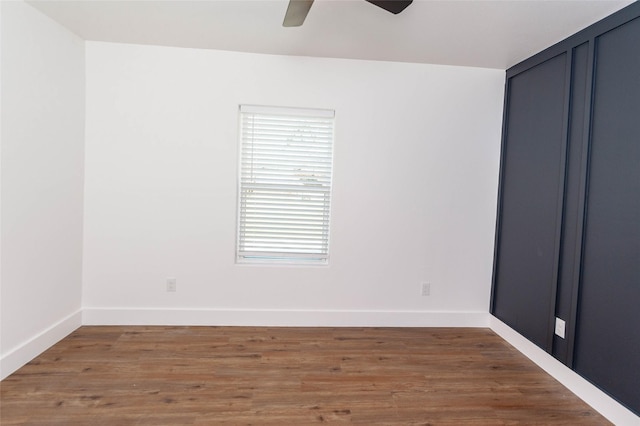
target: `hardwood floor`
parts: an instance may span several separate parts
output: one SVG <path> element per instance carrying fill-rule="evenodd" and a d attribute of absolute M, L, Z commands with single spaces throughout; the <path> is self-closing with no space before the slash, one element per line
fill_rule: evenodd
<path fill-rule="evenodd" d="M 82 327 L 0 383 L 0 424 L 5 425 L 188 425 L 243 424 L 299 425 L 323 422 L 401 425 L 489 425 L 512 424 L 595 425 L 609 424 L 604 418 L 488 329 L 454 328 L 278 328 L 243 327 Z"/>

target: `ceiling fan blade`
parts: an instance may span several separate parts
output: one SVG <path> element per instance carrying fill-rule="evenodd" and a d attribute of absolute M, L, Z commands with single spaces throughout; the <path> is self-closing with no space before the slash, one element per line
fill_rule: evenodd
<path fill-rule="evenodd" d="M 283 23 L 283 27 L 296 27 L 302 25 L 312 5 L 314 0 L 290 0 L 288 6 Z"/>
<path fill-rule="evenodd" d="M 405 9 L 411 4 L 413 0 L 365 0 L 385 10 L 394 14 L 397 14 L 401 12 Z"/>

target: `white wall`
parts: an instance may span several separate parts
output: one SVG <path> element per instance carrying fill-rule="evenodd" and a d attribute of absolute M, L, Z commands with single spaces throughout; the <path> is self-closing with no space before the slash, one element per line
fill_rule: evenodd
<path fill-rule="evenodd" d="M 2 34 L 1 97 L 2 144 L 1 173 L 2 204 L 1 209 L 1 348 L 2 360 L 0 376 L 5 376 L 80 324 L 82 249 L 84 109 L 84 42 L 24 2 L 2 2 L 1 30 Z"/>
<path fill-rule="evenodd" d="M 495 218 L 504 73 L 496 70 L 409 64 L 275 56 L 202 50 L 88 42 L 86 51 L 87 103 L 83 303 L 86 323 L 317 324 L 432 325 L 435 312 L 481 313 L 486 320 L 488 312 Z M 235 265 L 237 146 L 238 104 L 277 105 L 336 109 L 335 167 L 329 267 L 280 267 Z M 165 277 L 177 277 L 177 293 L 165 292 Z M 431 282 L 431 297 L 420 297 L 420 281 Z"/>

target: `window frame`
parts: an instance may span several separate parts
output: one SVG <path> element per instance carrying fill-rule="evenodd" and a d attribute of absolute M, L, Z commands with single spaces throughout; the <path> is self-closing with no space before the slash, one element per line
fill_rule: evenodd
<path fill-rule="evenodd" d="M 330 257 L 331 211 L 331 200 L 333 195 L 335 138 L 335 110 L 327 109 L 248 105 L 243 104 L 238 107 L 238 167 L 237 171 L 236 238 L 235 260 L 237 264 L 321 266 L 328 266 Z M 288 251 L 243 251 L 242 249 L 247 240 L 243 236 L 243 229 L 246 229 L 246 220 L 243 228 L 243 212 L 246 213 L 246 203 L 243 208 L 243 203 L 246 199 L 243 194 L 244 185 L 243 164 L 245 157 L 245 146 L 246 140 L 243 126 L 246 114 L 252 114 L 264 117 L 267 116 L 288 118 L 297 117 L 324 120 L 330 120 L 330 139 L 328 145 L 329 155 L 321 159 L 328 162 L 328 183 L 325 191 L 316 191 L 327 199 L 322 203 L 322 213 L 317 216 L 325 217 L 321 240 L 324 250 L 317 253 L 305 253 L 303 249 L 297 252 L 290 247 Z M 307 192 L 303 190 L 297 193 L 299 195 Z M 297 194 L 294 189 L 291 194 Z M 303 144 L 310 144 L 306 140 Z M 255 157 L 249 159 L 254 162 Z"/>

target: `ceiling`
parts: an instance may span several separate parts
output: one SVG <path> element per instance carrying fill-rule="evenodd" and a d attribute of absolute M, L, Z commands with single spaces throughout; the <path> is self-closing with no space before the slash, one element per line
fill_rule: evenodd
<path fill-rule="evenodd" d="M 36 0 L 29 3 L 86 40 L 212 49 L 271 54 L 442 64 L 505 69 L 633 2 L 629 0 L 540 0 L 536 1 L 518 0 L 415 0 L 402 14 L 394 15 L 362 0 L 316 0 L 303 26 L 295 28 L 281 27 L 288 0 L 244 0 L 154 1 L 83 0 L 79 1 Z"/>

